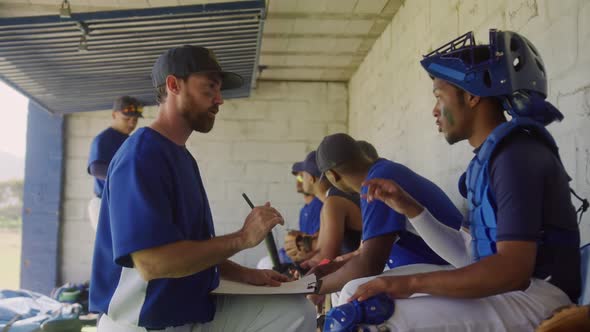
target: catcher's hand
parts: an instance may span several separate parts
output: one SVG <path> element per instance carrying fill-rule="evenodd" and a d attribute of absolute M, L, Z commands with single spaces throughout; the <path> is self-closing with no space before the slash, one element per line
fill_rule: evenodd
<path fill-rule="evenodd" d="M 556 332 L 579 331 L 590 331 L 590 305 L 580 306 L 573 305 L 571 306 L 559 308 L 554 311 L 553 315 L 545 320 L 537 327 L 536 332 Z"/>

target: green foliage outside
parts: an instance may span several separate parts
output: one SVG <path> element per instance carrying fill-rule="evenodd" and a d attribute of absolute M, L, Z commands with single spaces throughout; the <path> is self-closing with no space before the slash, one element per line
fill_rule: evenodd
<path fill-rule="evenodd" d="M 9 181 L 0 182 L 0 229 L 16 230 L 21 228 L 22 221 L 21 217 L 22 213 L 23 195 L 23 180 L 13 180 Z"/>
<path fill-rule="evenodd" d="M 22 236 L 21 234 L 22 220 L 21 216 L 22 214 L 23 180 L 13 180 L 0 182 L 0 266 L 2 266 L 2 273 L 0 273 L 0 289 L 19 289 L 19 284 L 20 265 Z"/>

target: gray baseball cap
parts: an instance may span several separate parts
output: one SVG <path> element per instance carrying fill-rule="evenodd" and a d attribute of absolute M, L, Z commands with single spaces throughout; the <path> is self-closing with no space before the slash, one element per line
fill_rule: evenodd
<path fill-rule="evenodd" d="M 317 149 L 317 154 L 316 159 L 319 170 L 323 173 L 348 161 L 364 156 L 362 151 L 354 138 L 344 133 L 338 133 L 324 137 Z"/>
<path fill-rule="evenodd" d="M 180 47 L 172 48 L 163 53 L 156 61 L 152 69 L 152 81 L 154 88 L 164 85 L 168 75 L 185 78 L 194 73 L 219 73 L 222 78 L 222 90 L 234 89 L 242 86 L 244 81 L 240 75 L 235 73 L 223 71 L 217 60 L 213 51 L 203 47 L 190 45 L 185 45 Z"/>
<path fill-rule="evenodd" d="M 379 157 L 378 153 L 375 147 L 370 143 L 366 141 L 362 140 L 356 140 L 357 144 L 360 148 L 361 150 L 369 159 L 374 160 L 378 159 Z"/>

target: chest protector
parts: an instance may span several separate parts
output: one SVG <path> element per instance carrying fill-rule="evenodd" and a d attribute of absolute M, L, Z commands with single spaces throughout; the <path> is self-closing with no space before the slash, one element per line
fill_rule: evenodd
<path fill-rule="evenodd" d="M 554 139 L 544 127 L 536 121 L 525 118 L 513 118 L 512 120 L 497 127 L 486 139 L 470 163 L 466 173 L 465 183 L 467 188 L 467 197 L 469 208 L 469 220 L 473 253 L 476 261 L 496 253 L 496 243 L 497 227 L 496 212 L 497 208 L 495 198 L 490 186 L 489 163 L 495 149 L 502 140 L 515 131 L 525 131 L 545 143 L 555 154 L 559 158 L 558 149 Z"/>

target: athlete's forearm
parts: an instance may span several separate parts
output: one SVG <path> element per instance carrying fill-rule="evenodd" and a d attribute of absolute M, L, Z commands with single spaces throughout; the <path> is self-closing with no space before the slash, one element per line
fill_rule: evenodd
<path fill-rule="evenodd" d="M 345 262 L 352 258 L 360 253 L 360 246 L 359 249 L 356 250 L 352 252 L 350 252 L 346 254 L 341 255 L 335 258 L 336 261 L 341 261 Z"/>
<path fill-rule="evenodd" d="M 326 294 L 339 291 L 350 281 L 356 279 L 376 275 L 382 272 L 386 260 L 383 260 L 382 264 L 378 264 L 375 260 L 367 259 L 361 254 L 351 257 L 346 263 L 342 262 L 343 266 L 336 271 L 322 278 L 322 283 L 320 291 L 320 294 Z"/>
<path fill-rule="evenodd" d="M 523 245 L 516 244 L 513 249 L 521 252 L 515 252 L 507 254 L 499 253 L 485 258 L 478 262 L 456 270 L 419 274 L 412 276 L 411 287 L 414 293 L 425 293 L 438 296 L 462 298 L 478 298 L 495 295 L 506 292 L 525 289 L 528 285 L 532 273 L 536 251 L 534 242 Z"/>
<path fill-rule="evenodd" d="M 466 244 L 470 239 L 470 235 L 464 231 L 460 231 L 447 226 L 440 222 L 430 214 L 428 210 L 424 209 L 424 211 L 416 217 L 409 219 L 413 227 L 427 244 L 440 256 L 455 267 L 462 267 L 473 263 Z"/>
<path fill-rule="evenodd" d="M 221 277 L 228 280 L 237 281 L 242 281 L 242 277 L 244 272 L 246 268 L 232 261 L 226 259 L 218 265 L 219 270 Z"/>
<path fill-rule="evenodd" d="M 157 247 L 146 249 L 131 254 L 135 266 L 145 280 L 149 280 L 161 278 L 180 278 L 194 274 L 221 263 L 241 250 L 245 249 L 244 242 L 239 232 L 226 235 L 203 241 L 181 241 Z"/>
<path fill-rule="evenodd" d="M 319 246 L 319 252 L 313 257 L 319 261 L 325 259 L 329 259 L 331 260 L 337 257 L 340 253 L 342 239 L 339 235 L 337 238 L 328 239 L 324 239 L 321 246 Z"/>
<path fill-rule="evenodd" d="M 343 266 L 333 273 L 322 278 L 322 285 L 320 291 L 323 294 L 341 290 L 348 281 L 364 277 L 373 276 L 382 273 L 386 262 L 388 258 L 393 244 L 397 238 L 397 233 L 390 233 L 365 240 L 359 250 L 359 254 L 349 259 Z"/>

